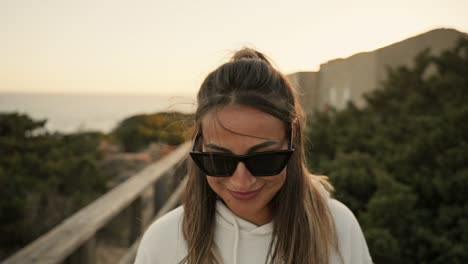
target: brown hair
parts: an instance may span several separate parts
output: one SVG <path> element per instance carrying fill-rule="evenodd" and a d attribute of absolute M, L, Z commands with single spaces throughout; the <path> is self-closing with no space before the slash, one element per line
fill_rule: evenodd
<path fill-rule="evenodd" d="M 270 114 L 283 121 L 287 127 L 293 127 L 293 143 L 295 150 L 287 166 L 287 176 L 283 186 L 270 202 L 273 210 L 273 238 L 270 244 L 269 254 L 273 263 L 302 264 L 300 263 L 328 264 L 329 255 L 337 246 L 335 227 L 327 202 L 327 198 L 321 188 L 333 189 L 326 178 L 311 175 L 306 168 L 302 134 L 305 121 L 302 110 L 297 101 L 293 88 L 284 75 L 274 68 L 265 55 L 253 49 L 245 48 L 233 54 L 232 59 L 209 74 L 201 85 L 197 98 L 198 106 L 195 116 L 196 122 L 199 127 L 201 118 L 209 112 L 231 104 L 250 106 Z M 217 197 L 208 185 L 206 177 L 189 158 L 189 175 L 184 202 L 183 234 L 187 243 L 188 253 L 181 263 L 221 263 L 214 243 L 215 221 L 215 204 Z"/>

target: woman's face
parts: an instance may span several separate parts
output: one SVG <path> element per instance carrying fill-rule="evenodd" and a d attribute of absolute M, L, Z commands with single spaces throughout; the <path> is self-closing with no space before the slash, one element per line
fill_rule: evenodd
<path fill-rule="evenodd" d="M 236 105 L 231 105 L 218 110 L 207 113 L 201 120 L 203 133 L 203 152 L 221 152 L 239 155 L 258 152 L 287 149 L 289 140 L 285 132 L 285 126 L 283 122 L 271 115 L 251 107 Z M 273 197 L 280 189 L 284 183 L 286 176 L 286 168 L 277 175 L 264 177 L 256 177 L 251 174 L 243 162 L 239 162 L 232 176 L 228 177 L 217 177 L 207 176 L 208 183 L 213 190 L 233 213 L 242 218 L 257 225 L 262 225 L 271 221 L 272 214 L 269 204 Z"/>

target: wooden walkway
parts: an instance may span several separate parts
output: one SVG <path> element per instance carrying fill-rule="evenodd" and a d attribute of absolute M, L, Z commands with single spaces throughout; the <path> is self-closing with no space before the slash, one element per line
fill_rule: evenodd
<path fill-rule="evenodd" d="M 113 220 L 124 212 L 128 212 L 131 217 L 127 217 L 128 240 L 129 248 L 126 255 L 121 259 L 120 264 L 132 263 L 135 255 L 139 240 L 143 232 L 154 219 L 164 214 L 179 204 L 185 182 L 186 168 L 185 160 L 191 144 L 188 141 L 160 160 L 148 166 L 144 169 L 73 215 L 51 230 L 5 260 L 2 264 L 20 264 L 45 263 L 49 264 L 64 263 L 96 264 L 96 247 L 97 233 L 108 225 Z"/>

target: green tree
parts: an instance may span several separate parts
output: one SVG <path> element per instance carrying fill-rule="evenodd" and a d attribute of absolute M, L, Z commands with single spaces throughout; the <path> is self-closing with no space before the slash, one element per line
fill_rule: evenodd
<path fill-rule="evenodd" d="M 361 223 L 375 263 L 468 263 L 468 203 L 468 166 L 466 162 L 468 158 L 468 39 L 461 39 L 454 48 L 435 56 L 427 50 L 416 56 L 414 68 L 402 67 L 389 70 L 388 79 L 376 90 L 366 96 L 366 106 L 360 109 L 350 103 L 343 111 L 317 112 L 310 122 L 307 134 L 310 144 L 308 148 L 309 164 L 316 172 L 328 174 L 337 191 L 336 196 L 351 208 Z"/>
<path fill-rule="evenodd" d="M 100 158 L 97 147 L 102 135 L 98 133 L 91 132 L 63 135 L 58 133 L 50 134 L 44 129 L 45 121 L 36 121 L 25 115 L 14 113 L 0 113 L 0 185 L 2 189 L 0 193 L 0 245 L 0 259 L 44 233 L 65 218 L 106 191 L 105 184 L 107 180 L 98 169 L 97 162 Z"/>
<path fill-rule="evenodd" d="M 118 143 L 120 143 L 125 151 L 134 152 L 140 151 L 148 146 L 151 142 L 159 143 L 163 143 L 171 145 L 178 145 L 189 139 L 189 131 L 193 124 L 193 115 L 176 112 L 160 112 L 162 113 L 136 115 L 125 119 L 113 130 L 112 135 Z"/>

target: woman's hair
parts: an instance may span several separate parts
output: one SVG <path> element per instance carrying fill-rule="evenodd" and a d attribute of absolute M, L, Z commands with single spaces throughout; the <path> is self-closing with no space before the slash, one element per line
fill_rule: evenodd
<path fill-rule="evenodd" d="M 283 186 L 270 202 L 273 213 L 273 238 L 270 244 L 269 254 L 272 263 L 299 264 L 303 263 L 328 264 L 329 255 L 337 246 L 335 228 L 323 188 L 332 189 L 325 177 L 311 175 L 306 168 L 302 134 L 305 121 L 302 110 L 297 101 L 293 88 L 284 75 L 274 68 L 264 54 L 249 48 L 244 48 L 234 54 L 231 60 L 210 73 L 202 83 L 197 97 L 198 105 L 195 115 L 196 124 L 201 131 L 201 118 L 207 113 L 234 104 L 253 107 L 269 114 L 283 121 L 287 130 L 292 127 L 294 152 L 287 166 L 287 175 Z M 209 186 L 205 175 L 189 160 L 189 173 L 184 202 L 183 234 L 187 244 L 188 253 L 183 261 L 190 264 L 203 263 L 221 263 L 214 243 L 216 194 Z"/>

